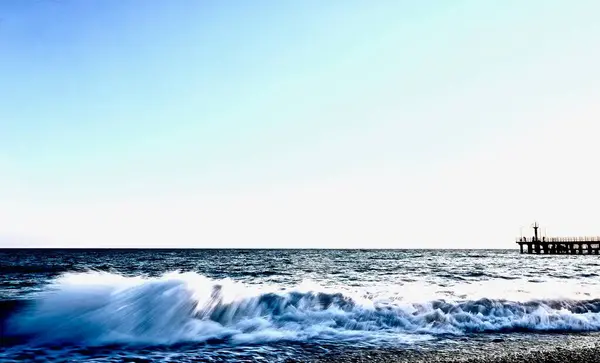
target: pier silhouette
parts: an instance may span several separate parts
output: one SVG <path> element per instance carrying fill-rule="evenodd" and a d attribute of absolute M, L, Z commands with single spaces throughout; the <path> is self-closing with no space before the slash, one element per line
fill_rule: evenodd
<path fill-rule="evenodd" d="M 517 237 L 516 243 L 519 244 L 521 254 L 525 253 L 530 254 L 567 254 L 574 255 L 590 254 L 600 255 L 600 236 L 563 237 L 550 237 L 544 236 L 540 238 L 538 232 L 539 226 L 536 221 L 532 226 L 535 234 L 531 237 Z"/>

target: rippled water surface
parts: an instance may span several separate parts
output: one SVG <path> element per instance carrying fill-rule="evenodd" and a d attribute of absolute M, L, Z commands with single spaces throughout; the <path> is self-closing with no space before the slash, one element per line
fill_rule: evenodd
<path fill-rule="evenodd" d="M 527 339 L 544 334 L 571 334 L 600 331 L 599 256 L 522 256 L 516 251 L 463 250 L 459 251 L 343 250 L 0 250 L 0 301 L 1 335 L 0 360 L 42 358 L 50 360 L 91 359 L 98 361 L 144 360 L 151 361 L 174 361 L 249 360 L 284 361 L 288 358 L 309 357 L 346 348 L 366 347 L 382 349 L 456 349 L 473 341 L 491 339 L 500 335 L 505 339 Z"/>

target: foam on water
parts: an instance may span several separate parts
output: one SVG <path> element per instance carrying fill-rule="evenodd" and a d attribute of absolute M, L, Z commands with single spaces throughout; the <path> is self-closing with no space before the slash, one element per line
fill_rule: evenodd
<path fill-rule="evenodd" d="M 284 340 L 299 341 L 322 340 L 351 341 L 385 341 L 410 342 L 447 334 L 523 331 L 600 331 L 600 300 L 573 298 L 580 295 L 573 291 L 574 297 L 533 296 L 529 293 L 520 292 L 521 301 L 477 296 L 475 285 L 454 286 L 449 294 L 439 299 L 440 287 L 390 286 L 387 292 L 381 289 L 370 291 L 331 286 L 326 288 L 308 281 L 293 287 L 262 284 L 244 284 L 227 279 L 214 280 L 198 274 L 173 272 L 154 278 L 125 276 L 104 272 L 67 273 L 52 281 L 27 308 L 10 317 L 5 335 L 23 336 L 38 344 L 61 342 L 89 345 L 120 344 L 172 344 L 186 342 L 218 341 L 233 344 L 261 343 Z M 547 288 L 540 291 L 554 291 Z"/>

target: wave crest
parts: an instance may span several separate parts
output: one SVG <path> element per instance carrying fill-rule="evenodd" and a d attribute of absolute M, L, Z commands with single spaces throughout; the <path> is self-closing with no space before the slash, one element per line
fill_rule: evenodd
<path fill-rule="evenodd" d="M 67 273 L 53 281 L 29 306 L 12 315 L 8 321 L 5 335 L 26 337 L 38 343 L 59 342 L 93 345 L 118 343 L 129 344 L 168 344 L 216 340 L 233 344 L 266 342 L 280 340 L 334 339 L 339 340 L 407 340 L 426 339 L 434 335 L 488 332 L 530 331 L 600 331 L 600 300 L 533 300 L 524 302 L 488 299 L 457 301 L 437 300 L 422 302 L 400 303 L 392 301 L 379 301 L 346 293 L 298 287 L 284 290 L 273 287 L 245 285 L 228 280 L 213 280 L 194 273 L 169 273 L 157 278 L 129 277 L 103 272 Z"/>

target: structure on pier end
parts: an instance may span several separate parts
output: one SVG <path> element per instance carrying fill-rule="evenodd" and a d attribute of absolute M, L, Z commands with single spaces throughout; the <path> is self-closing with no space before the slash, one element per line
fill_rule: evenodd
<path fill-rule="evenodd" d="M 539 226 L 536 221 L 532 226 L 534 232 L 533 236 L 529 238 L 521 236 L 517 238 L 516 242 L 520 248 L 520 253 L 537 254 L 593 254 L 600 255 L 600 236 L 584 237 L 550 237 L 544 236 L 540 238 L 538 232 Z"/>

